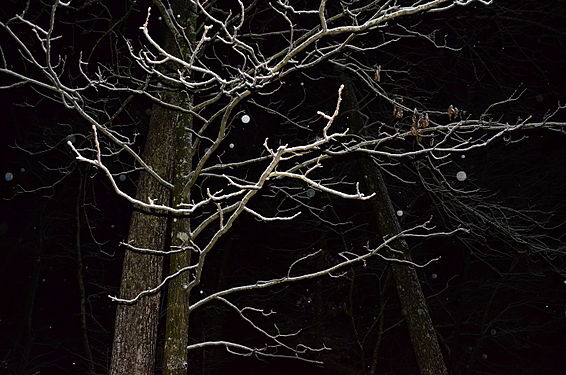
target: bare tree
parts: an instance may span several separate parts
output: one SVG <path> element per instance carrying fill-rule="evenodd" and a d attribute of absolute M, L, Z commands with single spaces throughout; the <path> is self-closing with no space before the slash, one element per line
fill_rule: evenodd
<path fill-rule="evenodd" d="M 404 230 L 396 220 L 381 173 L 388 173 L 402 180 L 395 168 L 400 160 L 426 156 L 431 169 L 440 170 L 448 156 L 484 147 L 512 132 L 538 128 L 563 129 L 563 123 L 553 121 L 556 111 L 539 120 L 516 119 L 512 122 L 496 120 L 497 106 L 517 99 L 516 94 L 472 118 L 448 103 L 444 111 L 415 107 L 384 83 L 399 73 L 396 68 L 362 62 L 358 56 L 380 57 L 374 52 L 408 38 L 422 38 L 437 48 L 450 48 L 414 26 L 403 25 L 403 21 L 477 3 L 489 6 L 490 0 L 460 0 L 319 2 L 314 6 L 292 1 L 222 3 L 218 1 L 154 1 L 139 25 L 138 39 L 124 38 L 116 52 L 119 57 L 113 64 L 95 63 L 82 54 L 75 60 L 60 51 L 67 35 L 58 33 L 58 12 L 73 7 L 73 2 L 53 1 L 46 21 L 27 18 L 26 10 L 0 25 L 17 45 L 26 69 L 11 65 L 9 51 L 3 51 L 1 71 L 8 79 L 3 88 L 31 85 L 43 95 L 74 111 L 88 128 L 89 145 L 67 144 L 78 161 L 94 165 L 108 180 L 115 192 L 135 206 L 127 241 L 120 295 L 111 297 L 118 305 L 110 374 L 152 374 L 155 361 L 160 292 L 167 287 L 168 294 L 164 369 L 167 374 L 187 373 L 187 350 L 220 346 L 235 354 L 271 357 L 295 357 L 316 362 L 310 355 L 327 347 L 287 343 L 295 333 L 264 326 L 257 315 L 270 315 L 266 308 L 238 305 L 230 296 L 322 276 L 338 277 L 344 270 L 373 256 L 394 262 L 395 278 L 421 373 L 426 374 L 448 373 L 415 271 L 418 266 L 411 259 L 406 239 L 450 235 L 467 229 L 455 226 L 449 231 L 438 231 L 426 221 Z M 297 255 L 280 275 L 204 293 L 200 289 L 207 259 L 243 213 L 263 221 L 289 221 L 310 210 L 307 196 L 316 191 L 343 199 L 372 200 L 380 235 L 371 246 L 343 251 L 333 265 L 317 268 L 318 251 Z M 326 102 L 334 102 L 330 110 L 306 105 L 308 97 L 295 107 L 297 91 L 285 81 L 300 74 L 312 86 L 320 76 L 311 72 L 332 65 L 347 73 L 393 113 L 385 120 L 365 121 L 359 116 L 346 126 L 337 123 L 345 99 L 348 111 L 363 113 L 352 91 L 343 92 L 345 83 L 352 90 L 352 78 L 342 78 L 331 92 L 321 94 Z M 189 344 L 189 313 L 219 301 L 266 339 L 267 346 L 254 346 L 221 338 Z M 151 102 L 151 117 L 143 153 L 138 153 L 135 136 L 121 130 L 121 123 L 140 99 Z M 365 181 L 325 173 L 336 159 L 354 154 L 364 155 L 363 168 Z M 121 189 L 119 177 L 134 172 L 140 175 L 135 196 Z M 237 153 L 230 134 L 243 127 L 247 144 Z M 268 198 L 273 200 L 271 212 L 262 212 L 253 202 Z M 255 117 L 279 122 L 252 127 Z M 164 27 L 167 34 L 163 42 L 152 29 Z M 164 256 L 169 258 L 170 268 L 162 277 Z M 21 36 L 22 30 L 35 38 L 33 42 Z M 69 70 L 79 73 L 77 78 L 68 77 Z M 305 116 L 305 107 L 314 110 Z M 267 133 L 260 141 L 263 126 Z"/>

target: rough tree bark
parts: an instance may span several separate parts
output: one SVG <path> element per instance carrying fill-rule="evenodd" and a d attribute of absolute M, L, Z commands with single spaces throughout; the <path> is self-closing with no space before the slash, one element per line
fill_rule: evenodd
<path fill-rule="evenodd" d="M 189 177 L 192 160 L 191 115 L 171 111 L 154 104 L 143 158 L 154 170 L 167 180 L 173 180 L 174 187 L 171 191 L 144 173 L 140 178 L 136 197 L 142 201 L 150 197 L 158 202 L 166 202 L 176 207 L 190 198 L 182 191 Z M 132 306 L 122 305 L 118 307 L 111 370 L 111 375 L 132 374 L 152 374 L 155 361 L 160 292 L 141 300 Z M 180 275 L 169 282 L 167 291 L 165 344 L 163 362 L 163 370 L 166 375 L 178 375 L 187 373 L 188 315 L 188 274 Z M 120 294 L 122 298 L 131 298 L 143 290 L 157 285 L 162 280 L 163 257 L 139 254 L 128 251 L 125 259 Z M 132 218 L 128 240 L 138 247 L 163 250 L 168 236 L 166 217 L 153 215 L 149 213 L 135 212 Z M 186 26 L 185 33 L 193 41 L 196 19 L 194 5 L 187 4 L 184 0 L 178 0 L 173 5 L 182 27 Z M 171 224 L 171 246 L 185 249 L 188 245 L 188 218 L 174 218 Z M 165 39 L 165 48 L 170 51 L 177 51 L 181 57 L 189 55 L 189 49 L 177 35 L 175 30 L 170 28 Z M 190 251 L 186 250 L 170 255 L 169 272 L 173 273 L 190 264 Z M 188 109 L 192 99 L 181 93 L 167 93 L 166 101 Z"/>
<path fill-rule="evenodd" d="M 110 375 L 153 375 L 155 358 L 160 296 L 160 292 L 144 297 L 137 303 L 130 305 L 119 305 L 117 309 Z M 145 162 L 164 178 L 170 180 L 172 174 L 173 138 L 173 113 L 154 104 L 143 155 Z M 120 298 L 133 298 L 140 292 L 159 283 L 162 277 L 163 256 L 137 253 L 128 250 L 125 255 L 120 290 Z M 133 213 L 127 240 L 136 247 L 154 249 L 163 249 L 165 245 L 167 218 L 143 211 L 137 211 Z M 136 195 L 137 199 L 144 200 L 150 197 L 157 202 L 169 203 L 170 191 L 149 174 L 142 172 L 139 178 Z"/>
<path fill-rule="evenodd" d="M 187 356 L 189 312 L 188 305 L 189 291 L 188 286 L 190 273 L 186 272 L 179 275 L 170 281 L 167 288 L 166 320 L 165 333 L 166 340 L 164 349 L 163 370 L 163 375 L 179 375 L 186 374 L 188 366 Z M 172 193 L 172 206 L 176 207 L 181 203 L 189 203 L 189 196 L 184 194 L 183 187 L 187 181 L 191 166 L 191 135 L 187 129 L 191 126 L 192 118 L 188 115 L 179 114 L 176 123 L 175 136 L 176 160 L 174 182 L 175 186 Z M 184 249 L 183 251 L 170 255 L 169 274 L 172 274 L 190 265 L 191 251 L 187 249 L 190 245 L 189 238 L 189 218 L 174 218 L 171 224 L 171 246 L 175 249 Z"/>
<path fill-rule="evenodd" d="M 187 351 L 189 330 L 189 310 L 188 306 L 190 290 L 188 286 L 190 273 L 186 272 L 176 277 L 169 282 L 167 289 L 166 319 L 165 334 L 166 339 L 164 348 L 163 375 L 185 375 L 188 370 L 188 355 Z M 185 188 L 189 182 L 194 152 L 191 129 L 193 120 L 192 115 L 184 113 L 177 113 L 174 120 L 175 150 L 174 171 L 173 182 L 174 186 L 171 199 L 171 205 L 176 208 L 182 203 L 190 203 L 190 197 Z M 172 254 L 169 259 L 169 275 L 189 266 L 191 259 L 189 218 L 185 217 L 173 218 L 171 225 L 171 245 L 173 249 L 185 249 L 180 252 Z M 192 3 L 185 0 L 179 0 L 173 3 L 175 14 L 179 15 L 178 21 L 185 31 L 188 40 L 169 36 L 167 48 L 172 51 L 175 47 L 171 42 L 177 39 L 177 47 L 181 58 L 188 57 L 193 46 L 186 46 L 187 42 L 194 45 L 195 39 L 197 17 L 196 6 Z M 192 95 L 180 92 L 174 100 L 175 104 L 185 108 L 190 108 L 192 104 Z"/>
<path fill-rule="evenodd" d="M 407 325 L 413 348 L 421 374 L 426 375 L 437 375 L 448 374 L 435 331 L 415 268 L 406 264 L 392 263 L 392 271 L 400 301 L 405 314 Z M 372 191 L 376 194 L 370 201 L 376 228 L 381 236 L 389 236 L 397 234 L 402 230 L 395 214 L 387 188 L 381 173 L 370 157 L 364 156 L 359 159 L 360 170 L 363 176 L 361 180 L 365 183 L 367 191 Z M 343 97 L 343 111 L 349 113 L 349 126 L 353 133 L 359 133 L 363 126 L 363 120 L 360 115 L 358 103 L 351 80 L 343 73 L 342 78 L 346 86 Z M 409 261 L 411 260 L 410 250 L 406 241 L 401 240 L 396 243 L 396 249 L 401 252 L 389 252 L 388 257 Z"/>

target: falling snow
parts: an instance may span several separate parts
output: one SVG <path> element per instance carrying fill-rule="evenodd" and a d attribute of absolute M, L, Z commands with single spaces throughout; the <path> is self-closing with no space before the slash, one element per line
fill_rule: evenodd
<path fill-rule="evenodd" d="M 400 217 L 403 216 L 404 212 L 401 210 L 397 210 L 396 213 L 396 215 Z"/>
<path fill-rule="evenodd" d="M 13 180 L 14 176 L 13 173 L 9 172 L 6 172 L 4 176 L 5 181 L 9 182 Z"/>
<path fill-rule="evenodd" d="M 461 182 L 465 181 L 467 179 L 467 175 L 466 172 L 462 171 L 458 171 L 456 175 L 456 179 Z"/>
<path fill-rule="evenodd" d="M 242 123 L 246 124 L 250 122 L 251 119 L 249 115 L 245 114 L 241 117 L 241 119 Z"/>
<path fill-rule="evenodd" d="M 315 191 L 312 189 L 308 189 L 306 192 L 307 197 L 310 198 L 314 197 L 315 195 Z"/>

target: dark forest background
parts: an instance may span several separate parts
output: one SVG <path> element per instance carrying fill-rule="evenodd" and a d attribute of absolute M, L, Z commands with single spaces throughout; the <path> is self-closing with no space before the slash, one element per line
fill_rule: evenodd
<path fill-rule="evenodd" d="M 457 187 L 474 192 L 457 201 L 385 176 L 403 228 L 433 217 L 438 227 L 450 227 L 468 219 L 475 224 L 470 234 L 411 243 L 413 258 L 420 264 L 440 255 L 441 259 L 418 271 L 449 368 L 452 374 L 562 374 L 566 365 L 564 350 L 566 346 L 566 203 L 565 134 L 541 130 L 513 134 L 479 150 L 451 158 L 452 181 L 460 170 L 468 175 Z M 27 87 L 0 92 L 1 114 L 0 126 L 0 374 L 86 374 L 90 355 L 97 373 L 106 373 L 111 349 L 115 305 L 107 296 L 117 294 L 124 250 L 118 244 L 126 237 L 132 206 L 115 195 L 106 180 L 91 167 L 77 163 L 64 142 L 86 139 L 78 118 Z M 531 116 L 540 118 L 566 100 L 566 3 L 560 0 L 530 1 L 494 1 L 493 6 L 464 8 L 427 17 L 427 28 L 446 36 L 447 43 L 459 50 L 433 48 L 418 38 L 404 40 L 393 49 L 380 51 L 380 57 L 408 71 L 390 89 L 432 108 L 443 110 L 451 103 L 472 114 L 520 89 L 525 91 L 520 100 L 507 106 L 505 117 Z M 409 374 L 418 373 L 387 262 L 376 259 L 348 270 L 344 278 L 326 278 L 264 291 L 252 297 L 272 305 L 286 329 L 303 328 L 301 339 L 308 343 L 323 342 L 334 349 L 324 356 L 325 366 L 313 366 L 297 361 L 266 361 L 231 356 L 220 348 L 196 352 L 191 359 L 201 374 L 245 373 L 250 374 L 304 373 L 337 374 L 358 373 L 376 360 L 379 374 Z M 267 277 L 297 249 L 326 248 L 331 259 L 341 246 L 364 246 L 374 230 L 368 221 L 369 209 L 361 202 L 344 201 L 318 193 L 311 198 L 333 209 L 323 212 L 330 219 L 350 223 L 342 226 L 329 225 L 311 215 L 290 223 L 259 223 L 251 216 L 242 217 L 229 237 L 217 245 L 229 255 L 211 258 L 201 293 L 238 281 Z M 300 74 L 287 80 L 289 96 L 300 89 L 308 99 L 304 117 L 311 117 L 315 108 L 331 108 L 335 99 L 324 94 L 334 91 L 341 74 L 329 63 L 316 72 L 316 81 Z M 221 332 L 228 337 L 244 337 L 251 342 L 257 339 L 251 331 L 224 319 L 224 307 L 212 305 L 192 316 L 194 337 L 205 338 Z M 100 36 L 107 24 L 87 19 L 88 7 L 78 12 L 88 21 L 74 22 L 76 15 L 70 13 L 66 32 L 76 43 L 67 46 L 71 55 Z M 247 152 L 248 143 L 265 138 L 273 129 L 263 125 L 272 119 L 249 106 L 255 140 L 243 131 L 230 133 L 233 152 Z M 133 36 L 145 15 L 143 6 L 119 0 L 109 10 L 116 19 L 129 14 L 122 33 Z M 360 88 L 358 94 L 371 113 L 383 121 L 392 121 L 390 108 L 376 101 Z M 140 101 L 132 115 L 139 135 L 136 146 L 143 145 L 148 103 Z M 129 174 L 119 181 L 127 192 L 135 192 L 136 174 Z M 0 11 L 3 20 L 20 7 L 18 1 L 8 1 Z M 334 174 L 355 173 L 346 159 L 335 166 Z M 112 59 L 101 46 L 92 52 L 95 59 Z M 407 174 L 419 172 L 419 159 L 408 161 Z M 467 212 L 466 204 L 486 214 L 482 219 Z M 4 34 L 0 38 L 5 53 L 13 48 Z M 435 178 L 421 170 L 423 182 Z M 507 223 L 507 233 L 493 223 Z M 371 33 L 357 39 L 361 47 Z M 348 114 L 344 113 L 339 120 L 342 127 Z M 267 194 L 261 204 L 270 206 Z"/>

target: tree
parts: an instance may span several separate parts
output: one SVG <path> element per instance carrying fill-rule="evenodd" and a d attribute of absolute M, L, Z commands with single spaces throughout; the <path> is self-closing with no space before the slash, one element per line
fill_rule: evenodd
<path fill-rule="evenodd" d="M 410 265 L 412 260 L 410 250 L 407 242 L 401 239 L 387 254 L 392 260 L 397 259 L 399 263 L 393 263 L 392 268 L 395 281 L 402 307 L 406 313 L 407 323 L 411 339 L 419 367 L 422 374 L 447 374 L 448 372 L 436 337 L 436 333 L 430 317 L 426 301 L 421 288 L 415 268 Z M 402 230 L 394 210 L 388 190 L 380 171 L 373 164 L 371 158 L 365 157 L 359 163 L 363 174 L 365 184 L 370 191 L 378 192 L 371 201 L 375 224 L 379 234 L 384 237 L 399 234 Z M 360 107 L 354 92 L 350 88 L 348 99 L 352 113 L 349 118 L 355 133 L 359 135 L 363 127 L 363 120 L 360 115 Z M 351 80 L 344 78 L 352 87 Z"/>
<path fill-rule="evenodd" d="M 26 12 L 0 24 L 25 56 L 25 66 L 33 71 L 15 68 L 5 61 L 0 71 L 10 77 L 7 87 L 29 84 L 76 113 L 92 128 L 89 145 L 69 144 L 78 161 L 91 164 L 107 177 L 116 193 L 131 202 L 137 211 L 132 215 L 124 266 L 118 307 L 111 373 L 151 373 L 155 362 L 160 292 L 167 286 L 167 326 L 164 367 L 173 374 L 187 372 L 186 350 L 220 345 L 238 354 L 274 357 L 285 355 L 305 357 L 318 348 L 287 344 L 287 334 L 264 326 L 254 314 L 263 309 L 235 304 L 230 295 L 333 274 L 376 255 L 393 262 L 399 294 L 407 314 L 408 325 L 422 373 L 447 373 L 414 269 L 404 238 L 432 237 L 462 232 L 462 227 L 440 232 L 421 222 L 409 229 L 400 229 L 375 160 L 428 157 L 427 168 L 438 171 L 447 155 L 484 147 L 510 133 L 535 128 L 561 128 L 564 124 L 552 121 L 554 113 L 539 120 L 494 120 L 495 104 L 473 118 L 444 103 L 448 112 L 424 108 L 392 80 L 400 71 L 374 63 L 384 57 L 378 52 L 408 37 L 429 40 L 435 48 L 446 47 L 417 26 L 408 26 L 412 20 L 442 11 L 456 12 L 460 6 L 486 2 L 435 0 L 403 4 L 374 2 L 332 3 L 322 1 L 311 9 L 300 2 L 222 4 L 216 1 L 166 3 L 155 0 L 159 17 L 147 10 L 145 20 L 139 20 L 141 41 L 126 37 L 113 65 L 79 59 L 73 68 L 59 52 L 58 13 L 73 4 L 55 1 L 46 21 L 26 18 Z M 377 245 L 345 251 L 327 267 L 316 268 L 319 252 L 299 253 L 287 265 L 265 279 L 260 276 L 201 295 L 199 291 L 209 256 L 242 214 L 250 215 L 262 221 L 293 220 L 303 211 L 313 211 L 307 198 L 316 192 L 353 200 L 372 200 L 380 237 L 374 239 Z M 323 74 L 310 78 L 311 71 L 328 69 L 338 65 L 384 104 L 395 120 L 364 124 L 358 114 L 362 112 L 350 85 L 337 95 L 326 94 L 314 105 L 296 98 L 297 88 L 285 81 L 302 74 L 309 86 L 329 87 L 316 82 Z M 260 347 L 220 338 L 189 344 L 188 314 L 218 301 L 234 312 L 273 345 Z M 136 153 L 136 139 L 118 126 L 144 97 L 152 103 L 151 117 L 143 154 Z M 361 162 L 368 190 L 358 187 L 359 179 L 324 173 L 338 160 L 354 153 L 366 155 Z M 125 174 L 124 163 L 140 174 L 135 197 L 123 191 L 115 177 Z M 337 119 L 345 100 L 348 109 L 358 116 L 347 125 Z M 38 35 L 34 49 L 14 29 L 22 28 Z M 160 42 L 152 31 L 158 20 L 166 25 L 165 42 Z M 162 279 L 163 257 L 169 257 L 169 273 Z M 235 153 L 236 141 L 249 142 Z M 77 78 L 68 77 L 69 69 L 79 74 Z M 331 111 L 321 109 L 336 101 Z M 339 90 L 336 81 L 328 93 Z M 512 95 L 505 104 L 517 99 Z"/>

